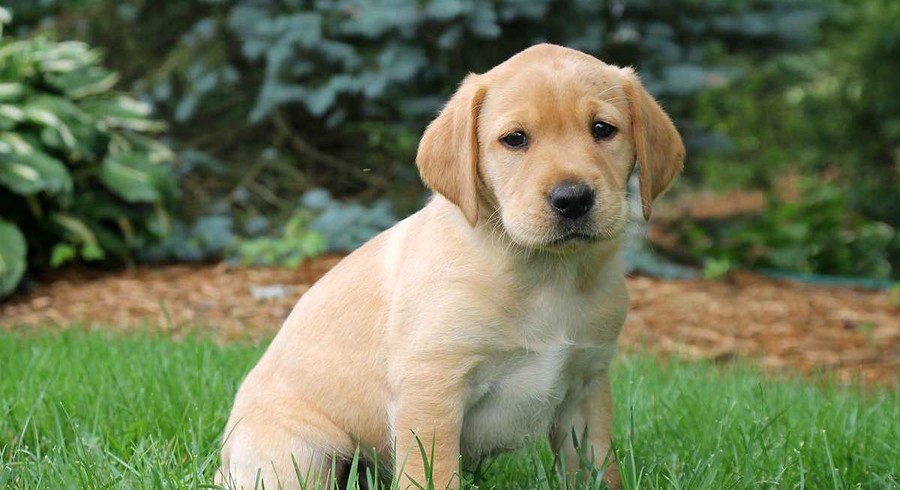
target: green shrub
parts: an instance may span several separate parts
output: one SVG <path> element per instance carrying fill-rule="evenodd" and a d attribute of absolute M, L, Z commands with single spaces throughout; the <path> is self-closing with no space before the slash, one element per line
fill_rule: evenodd
<path fill-rule="evenodd" d="M 897 275 L 888 259 L 890 249 L 900 246 L 900 237 L 895 229 L 887 223 L 865 219 L 849 210 L 846 190 L 824 182 L 810 179 L 801 183 L 799 200 L 787 202 L 781 199 L 772 199 L 765 213 L 751 219 L 733 219 L 727 223 L 709 227 L 691 226 L 683 235 L 688 248 L 706 256 L 705 273 L 708 277 L 720 277 L 735 266 L 767 267 L 796 272 L 860 276 L 884 279 Z"/>
<path fill-rule="evenodd" d="M 287 221 L 280 236 L 265 236 L 247 239 L 238 238 L 226 253 L 231 261 L 244 265 L 262 265 L 295 268 L 303 261 L 321 255 L 326 249 L 326 241 L 322 235 L 307 228 L 312 217 L 310 213 L 302 209 L 292 214 Z"/>
<path fill-rule="evenodd" d="M 821 135 L 816 144 L 826 151 L 835 151 L 843 161 L 843 175 L 852 185 L 852 206 L 870 217 L 887 222 L 895 227 L 900 226 L 900 82 L 900 3 L 892 0 L 870 0 L 861 7 L 855 2 L 844 0 L 851 13 L 845 22 L 848 26 L 831 40 L 832 45 L 844 47 L 847 51 L 837 51 L 831 59 L 841 66 L 835 97 L 851 117 L 842 126 L 832 126 L 832 132 Z M 812 116 L 829 117 L 834 111 L 819 99 L 820 111 Z M 892 258 L 900 267 L 900 249 Z M 848 38 L 858 40 L 858 44 L 843 45 Z"/>
<path fill-rule="evenodd" d="M 900 278 L 900 239 L 887 240 L 887 225 L 896 230 L 900 225 L 900 77 L 900 3 L 890 0 L 838 0 L 825 3 L 828 13 L 822 24 L 822 41 L 813 49 L 803 53 L 780 53 L 763 60 L 744 60 L 735 64 L 746 74 L 725 86 L 699 94 L 695 120 L 707 129 L 728 136 L 728 143 L 718 151 L 694 155 L 690 165 L 700 174 L 703 185 L 718 188 L 743 188 L 774 189 L 785 175 L 827 175 L 841 186 L 841 196 L 830 197 L 828 202 L 839 203 L 843 210 L 826 208 L 832 219 L 826 227 L 812 206 L 821 201 L 812 190 L 803 197 L 815 200 L 794 216 L 770 216 L 767 223 L 738 226 L 751 235 L 737 240 L 746 244 L 753 240 L 764 244 L 751 248 L 766 251 L 761 258 L 723 242 L 718 251 L 728 250 L 734 266 L 762 263 L 797 270 L 885 276 L 887 269 Z M 793 225 L 784 230 L 764 230 L 778 223 L 803 219 L 812 220 L 804 225 Z M 826 238 L 832 240 L 819 252 L 813 241 Z M 770 213 L 795 213 L 796 206 Z M 721 262 L 707 263 L 707 271 L 714 271 Z M 833 234 L 839 230 L 847 230 L 840 237 Z M 826 228 L 831 236 L 821 235 Z M 827 188 L 824 193 L 838 192 Z"/>
<path fill-rule="evenodd" d="M 19 282 L 25 270 L 26 256 L 26 247 L 25 238 L 15 225 L 4 220 L 0 219 L 0 295 L 12 290 Z"/>
<path fill-rule="evenodd" d="M 694 156 L 692 162 L 702 175 L 704 184 L 722 188 L 747 187 L 768 188 L 785 173 L 806 174 L 825 171 L 838 172 L 846 189 L 848 206 L 869 218 L 900 227 L 900 122 L 900 29 L 900 3 L 892 0 L 841 0 L 827 3 L 829 15 L 825 18 L 820 45 L 806 52 L 774 55 L 763 60 L 746 60 L 734 63 L 746 74 L 717 89 L 706 91 L 699 96 L 695 119 L 705 128 L 728 136 L 728 144 L 718 151 Z M 894 256 L 894 263 L 900 263 L 900 256 Z"/>
<path fill-rule="evenodd" d="M 23 235 L 26 243 L 28 268 L 55 267 L 72 260 L 107 261 L 129 261 L 134 251 L 167 232 L 170 220 L 168 211 L 178 192 L 170 164 L 174 156 L 167 147 L 147 136 L 163 129 L 163 125 L 149 118 L 150 105 L 111 90 L 118 76 L 100 65 L 100 53 L 79 42 L 57 42 L 42 37 L 19 40 L 0 39 L 0 222 L 0 296 L 16 286 L 25 268 L 24 248 L 9 245 Z"/>
<path fill-rule="evenodd" d="M 308 191 L 301 197 L 281 226 L 269 231 L 270 221 L 259 217 L 244 224 L 241 234 L 232 233 L 232 222 L 222 217 L 207 217 L 195 223 L 194 240 L 201 239 L 203 243 L 228 243 L 224 248 L 224 255 L 229 262 L 245 265 L 279 266 L 293 268 L 308 259 L 314 258 L 327 251 L 343 253 L 350 252 L 397 222 L 387 201 L 382 199 L 369 206 L 353 202 L 343 202 L 333 199 L 329 192 L 323 189 L 317 188 Z"/>

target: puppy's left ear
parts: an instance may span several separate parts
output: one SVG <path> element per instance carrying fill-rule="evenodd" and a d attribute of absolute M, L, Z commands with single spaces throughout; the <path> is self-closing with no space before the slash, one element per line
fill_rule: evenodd
<path fill-rule="evenodd" d="M 641 197 L 645 220 L 649 220 L 652 202 L 667 189 L 672 180 L 683 168 L 685 149 L 681 138 L 675 126 L 669 117 L 641 84 L 636 74 L 629 69 L 624 69 L 626 76 L 626 82 L 623 87 L 629 102 L 632 122 L 632 129 L 637 161 L 639 166 Z"/>
<path fill-rule="evenodd" d="M 458 206 L 472 226 L 476 224 L 478 216 L 477 174 L 479 154 L 479 146 L 477 138 L 477 121 L 480 106 L 487 91 L 481 83 L 478 75 L 470 73 L 436 119 L 429 124 L 419 144 L 416 161 L 421 176 L 426 185 Z"/>

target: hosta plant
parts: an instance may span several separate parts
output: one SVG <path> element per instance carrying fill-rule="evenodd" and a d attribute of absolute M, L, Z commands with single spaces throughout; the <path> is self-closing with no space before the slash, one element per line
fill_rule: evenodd
<path fill-rule="evenodd" d="M 0 297 L 13 290 L 27 268 L 54 267 L 72 260 L 128 262 L 135 251 L 169 230 L 169 210 L 178 190 L 171 166 L 173 152 L 153 138 L 164 126 L 150 117 L 150 106 L 112 90 L 118 76 L 100 65 L 100 53 L 79 42 L 56 42 L 47 38 L 15 39 L 0 38 Z"/>

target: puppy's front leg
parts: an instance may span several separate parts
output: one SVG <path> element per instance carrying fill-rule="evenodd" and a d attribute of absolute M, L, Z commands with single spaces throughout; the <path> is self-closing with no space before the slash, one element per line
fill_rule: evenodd
<path fill-rule="evenodd" d="M 458 488 L 460 484 L 459 475 L 456 474 L 460 455 L 460 436 L 464 410 L 464 385 L 462 376 L 453 375 L 455 371 L 438 366 L 433 362 L 408 367 L 393 409 L 393 425 L 396 442 L 395 457 L 395 474 L 400 482 L 400 488 L 415 488 L 417 483 L 426 489 L 426 461 L 423 461 L 420 445 L 424 450 L 435 489 Z"/>
<path fill-rule="evenodd" d="M 555 434 L 551 434 L 551 441 L 555 451 L 564 451 L 566 466 L 565 470 L 570 476 L 579 470 L 580 462 L 573 438 L 573 430 L 579 446 L 586 445 L 584 454 L 591 459 L 594 467 L 599 468 L 609 457 L 609 465 L 606 467 L 603 478 L 609 489 L 617 489 L 621 487 L 619 472 L 611 447 L 613 407 L 608 371 L 600 374 L 594 382 L 595 386 L 569 420 L 560 420 Z M 586 440 L 580 440 L 586 433 Z"/>

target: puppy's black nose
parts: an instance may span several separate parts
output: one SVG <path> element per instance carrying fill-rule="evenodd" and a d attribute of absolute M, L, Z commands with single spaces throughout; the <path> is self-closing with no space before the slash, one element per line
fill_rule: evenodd
<path fill-rule="evenodd" d="M 552 207 L 557 213 L 566 218 L 574 220 L 584 216 L 593 206 L 595 198 L 594 192 L 588 184 L 578 183 L 563 183 L 553 188 L 549 194 L 549 200 Z"/>

